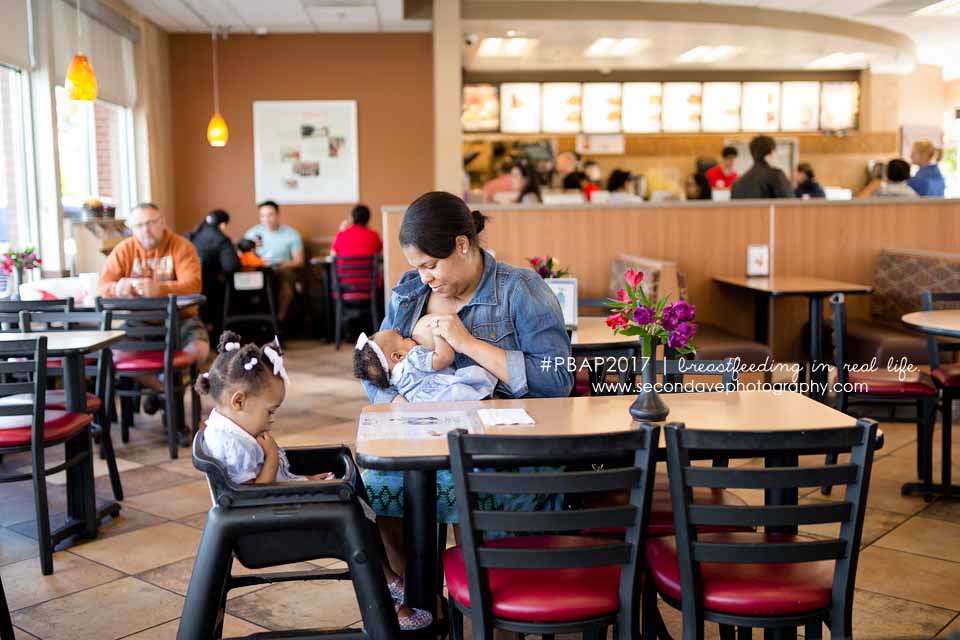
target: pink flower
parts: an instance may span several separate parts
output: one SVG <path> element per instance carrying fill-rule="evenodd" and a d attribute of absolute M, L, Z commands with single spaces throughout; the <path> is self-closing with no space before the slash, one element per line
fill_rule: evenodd
<path fill-rule="evenodd" d="M 635 288 L 640 284 L 643 280 L 644 275 L 642 271 L 638 272 L 633 269 L 629 269 L 625 272 L 624 276 L 627 283 L 630 287 Z"/>
<path fill-rule="evenodd" d="M 627 325 L 629 321 L 627 317 L 620 313 L 617 313 L 607 317 L 606 322 L 607 326 L 613 329 L 621 328 Z"/>
<path fill-rule="evenodd" d="M 628 295 L 625 289 L 619 289 L 616 293 L 617 300 L 620 302 L 629 302 L 630 300 Z"/>
<path fill-rule="evenodd" d="M 538 257 L 534 257 L 529 259 L 530 265 L 533 267 L 537 267 L 540 263 L 542 258 Z"/>

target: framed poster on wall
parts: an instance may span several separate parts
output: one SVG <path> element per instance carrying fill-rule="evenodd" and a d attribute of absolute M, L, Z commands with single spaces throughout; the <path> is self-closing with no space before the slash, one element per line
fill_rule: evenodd
<path fill-rule="evenodd" d="M 255 181 L 256 201 L 273 200 L 280 204 L 315 204 L 354 203 L 359 200 L 357 101 L 256 101 L 253 106 Z"/>

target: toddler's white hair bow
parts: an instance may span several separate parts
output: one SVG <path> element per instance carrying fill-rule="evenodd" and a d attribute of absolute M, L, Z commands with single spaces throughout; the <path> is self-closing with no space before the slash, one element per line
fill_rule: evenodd
<path fill-rule="evenodd" d="M 289 385 L 290 381 L 284 367 L 283 360 L 281 354 L 271 346 L 268 345 L 263 348 L 263 353 L 273 366 L 273 374 L 282 378 L 285 384 Z"/>

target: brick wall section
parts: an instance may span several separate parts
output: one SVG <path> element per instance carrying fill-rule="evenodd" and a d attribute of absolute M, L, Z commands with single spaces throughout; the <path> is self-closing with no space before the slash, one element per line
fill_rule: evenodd
<path fill-rule="evenodd" d="M 115 155 L 113 146 L 118 139 L 119 132 L 117 130 L 118 124 L 116 114 L 109 108 L 95 101 L 94 106 L 95 138 L 96 160 L 97 191 L 101 199 L 109 199 L 116 205 L 118 195 L 114 179 L 115 172 L 113 166 Z"/>

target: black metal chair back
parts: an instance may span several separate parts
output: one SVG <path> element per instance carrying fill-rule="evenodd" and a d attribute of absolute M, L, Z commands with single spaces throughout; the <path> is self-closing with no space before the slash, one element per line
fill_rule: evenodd
<path fill-rule="evenodd" d="M 685 623 L 704 620 L 704 611 L 700 563 L 802 563 L 829 560 L 835 561 L 832 602 L 828 617 L 834 637 L 850 637 L 854 586 L 877 429 L 876 421 L 860 420 L 855 427 L 793 431 L 741 432 L 684 429 L 682 424 L 665 425 L 668 467 L 676 530 L 676 539 L 683 596 L 681 605 Z M 737 489 L 792 490 L 827 485 L 846 485 L 844 500 L 831 503 L 750 506 L 698 505 L 693 502 L 693 490 L 698 487 Z M 808 540 L 794 539 L 766 544 L 707 541 L 698 538 L 697 526 L 793 527 L 814 524 L 840 524 L 839 536 Z M 729 457 L 788 457 L 800 454 L 838 454 L 848 451 L 850 456 L 849 462 L 812 467 L 730 468 L 694 466 L 690 460 L 717 454 Z M 719 622 L 752 626 L 776 626 L 776 622 L 754 619 L 744 623 L 729 619 Z M 792 627 L 809 621 L 793 621 Z"/>
<path fill-rule="evenodd" d="M 122 323 L 127 338 L 111 346 L 114 351 L 165 351 L 165 366 L 172 366 L 173 352 L 180 349 L 179 338 L 179 315 L 176 296 L 171 294 L 165 298 L 96 298 L 96 308 L 98 312 L 111 311 L 111 325 L 106 328 L 113 328 L 113 323 Z"/>
<path fill-rule="evenodd" d="M 73 311 L 74 299 L 58 299 L 56 300 L 22 301 L 18 300 L 14 301 L 8 300 L 0 301 L 0 333 L 21 332 L 21 325 L 19 321 L 19 311 Z"/>
<path fill-rule="evenodd" d="M 927 339 L 929 364 L 931 370 L 938 369 L 945 358 L 940 354 L 951 354 L 947 361 L 952 361 L 956 352 L 960 351 L 960 342 L 939 340 L 935 336 L 928 334 Z M 960 292 L 940 292 L 922 291 L 921 296 L 921 307 L 923 311 L 931 311 L 946 308 L 960 308 Z"/>
<path fill-rule="evenodd" d="M 380 325 L 379 293 L 380 256 L 334 256 L 330 266 L 331 276 L 331 292 L 334 308 L 335 340 L 336 348 L 340 348 L 345 313 L 348 309 L 353 310 L 352 314 L 365 313 L 364 306 L 369 310 L 373 329 L 376 330 Z"/>
<path fill-rule="evenodd" d="M 269 324 L 275 336 L 279 331 L 269 269 L 260 268 L 252 272 L 239 271 L 225 274 L 225 290 L 221 326 L 225 330 L 242 323 L 262 323 Z"/>
<path fill-rule="evenodd" d="M 30 399 L 22 402 L 0 402 L 0 417 L 9 417 L 30 416 L 23 422 L 32 424 L 32 442 L 43 443 L 47 376 L 47 337 L 42 337 L 0 342 L 0 399 L 22 394 L 30 394 Z"/>
<path fill-rule="evenodd" d="M 620 565 L 620 610 L 610 623 L 617 627 L 621 637 L 638 637 L 637 612 L 634 607 L 640 583 L 642 554 L 645 544 L 660 428 L 644 424 L 636 431 L 580 436 L 508 436 L 468 435 L 463 429 L 448 433 L 451 465 L 461 526 L 461 543 L 469 585 L 474 637 L 491 637 L 494 620 L 487 569 L 548 569 Z M 562 511 L 522 512 L 481 510 L 478 494 L 576 494 L 617 490 L 631 492 L 628 504 L 592 509 L 577 508 Z M 485 544 L 488 532 L 505 531 L 525 534 L 550 532 L 565 533 L 605 527 L 625 527 L 627 533 L 622 541 L 600 540 L 594 545 L 573 548 L 519 549 L 494 548 Z M 632 464 L 625 467 L 584 471 L 559 468 L 549 472 L 521 473 L 514 471 L 517 466 L 531 464 L 560 465 L 580 462 L 584 459 L 612 459 L 632 454 Z"/>

